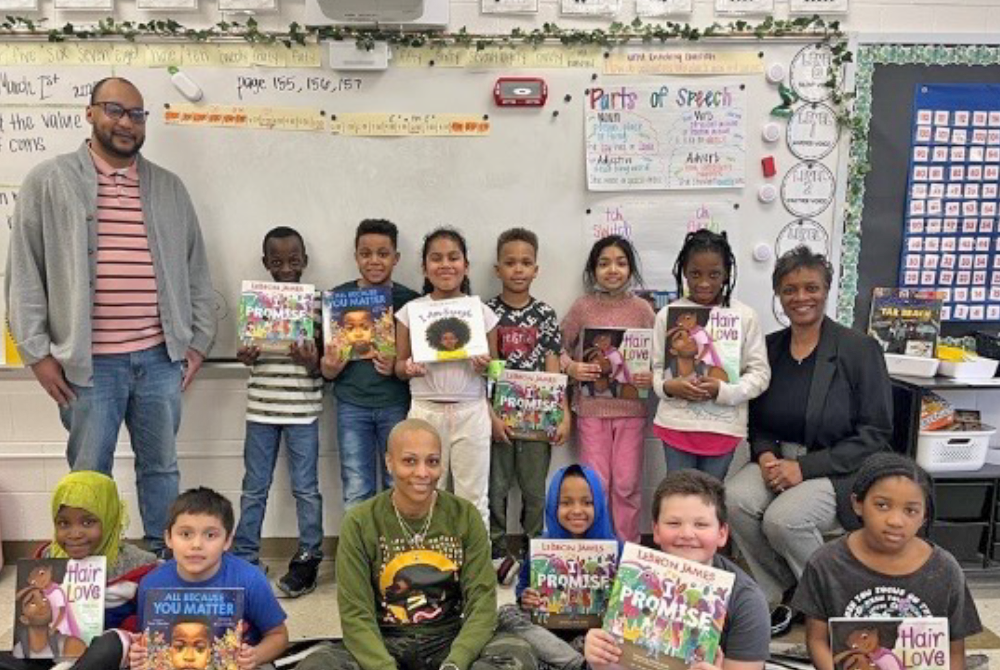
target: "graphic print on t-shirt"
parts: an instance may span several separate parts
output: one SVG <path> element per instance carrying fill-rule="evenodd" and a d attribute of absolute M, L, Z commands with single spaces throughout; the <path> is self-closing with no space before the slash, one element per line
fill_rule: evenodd
<path fill-rule="evenodd" d="M 916 595 L 901 587 L 895 586 L 877 586 L 862 591 L 854 595 L 846 606 L 843 616 L 849 618 L 885 617 L 902 618 L 929 617 L 933 615 L 929 606 Z"/>
<path fill-rule="evenodd" d="M 423 549 L 404 552 L 395 556 L 384 568 L 380 576 L 379 583 L 386 623 L 398 625 L 419 624 L 440 620 L 445 617 L 461 615 L 462 600 L 458 576 L 458 565 L 443 554 L 432 550 Z"/>
<path fill-rule="evenodd" d="M 537 343 L 538 335 L 537 329 L 533 327 L 511 326 L 497 326 L 499 348 L 501 357 L 506 360 L 516 355 L 519 359 L 524 359 L 529 356 Z"/>

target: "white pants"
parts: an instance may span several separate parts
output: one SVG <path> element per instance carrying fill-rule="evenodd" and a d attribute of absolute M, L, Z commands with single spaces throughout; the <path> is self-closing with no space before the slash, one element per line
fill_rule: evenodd
<path fill-rule="evenodd" d="M 456 495 L 473 503 L 483 519 L 485 529 L 489 532 L 489 514 L 488 489 L 490 465 L 491 417 L 486 399 L 451 403 L 413 399 L 407 418 L 425 419 L 438 430 L 442 443 L 442 475 L 438 485 L 441 489 L 451 489 Z"/>

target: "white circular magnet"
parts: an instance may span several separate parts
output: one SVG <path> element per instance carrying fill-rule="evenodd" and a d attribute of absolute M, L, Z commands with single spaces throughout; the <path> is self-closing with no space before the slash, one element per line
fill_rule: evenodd
<path fill-rule="evenodd" d="M 773 62 L 767 66 L 766 73 L 766 78 L 770 83 L 775 84 L 782 82 L 786 76 L 787 70 L 784 64 L 780 62 Z"/>
<path fill-rule="evenodd" d="M 767 122 L 762 129 L 762 136 L 765 141 L 769 143 L 777 142 L 781 137 L 781 126 L 776 122 Z"/>
<path fill-rule="evenodd" d="M 767 244 L 762 242 L 755 245 L 753 251 L 753 257 L 756 262 L 768 262 L 772 257 L 772 248 Z"/>
<path fill-rule="evenodd" d="M 763 203 L 771 203 L 777 198 L 778 192 L 777 188 L 772 184 L 762 184 L 758 191 L 758 199 Z"/>

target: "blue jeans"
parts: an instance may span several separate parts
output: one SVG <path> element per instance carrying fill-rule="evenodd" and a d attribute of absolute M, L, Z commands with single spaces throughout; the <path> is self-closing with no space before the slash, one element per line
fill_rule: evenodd
<path fill-rule="evenodd" d="M 155 551 L 162 551 L 169 507 L 179 493 L 179 472 L 177 464 L 176 436 L 181 416 L 182 363 L 171 361 L 163 344 L 143 351 L 126 354 L 93 355 L 93 386 L 71 385 L 77 397 L 68 407 L 60 407 L 60 419 L 69 432 L 67 459 L 72 470 L 95 470 L 111 476 L 117 439 L 123 419 L 127 426 L 134 455 L 139 509 L 143 521 L 145 541 Z"/>
<path fill-rule="evenodd" d="M 664 443 L 664 452 L 666 461 L 667 471 L 671 472 L 686 469 L 695 469 L 711 475 L 720 481 L 724 481 L 727 471 L 736 451 L 717 456 L 703 456 L 683 451 Z"/>
<path fill-rule="evenodd" d="M 288 466 L 296 508 L 299 537 L 299 552 L 305 551 L 311 556 L 321 556 L 323 535 L 322 520 L 322 500 L 318 484 L 318 419 L 309 424 L 269 424 L 247 421 L 244 454 L 245 473 L 243 478 L 239 522 L 234 536 L 233 554 L 254 563 L 258 562 L 262 526 L 268 496 L 283 433 L 288 454 Z"/>
<path fill-rule="evenodd" d="M 337 407 L 337 433 L 340 457 L 342 486 L 345 510 L 374 496 L 377 492 L 377 473 L 381 471 L 383 489 L 390 487 L 393 482 L 385 466 L 385 453 L 389 433 L 396 424 L 405 419 L 409 408 L 405 405 L 396 405 L 378 408 L 368 408 L 338 400 Z"/>

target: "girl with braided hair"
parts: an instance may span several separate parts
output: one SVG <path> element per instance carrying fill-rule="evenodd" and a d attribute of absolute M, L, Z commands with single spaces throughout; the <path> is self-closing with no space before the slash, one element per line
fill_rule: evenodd
<path fill-rule="evenodd" d="M 807 564 L 792 602 L 792 608 L 805 614 L 807 645 L 816 670 L 834 670 L 828 623 L 834 617 L 861 618 L 884 618 L 945 617 L 948 621 L 950 648 L 950 669 L 965 670 L 964 639 L 983 630 L 959 563 L 949 552 L 925 539 L 934 515 L 933 492 L 930 477 L 914 461 L 897 453 L 881 452 L 868 457 L 858 472 L 852 488 L 851 505 L 863 524 L 861 528 L 825 545 L 814 553 Z"/>

